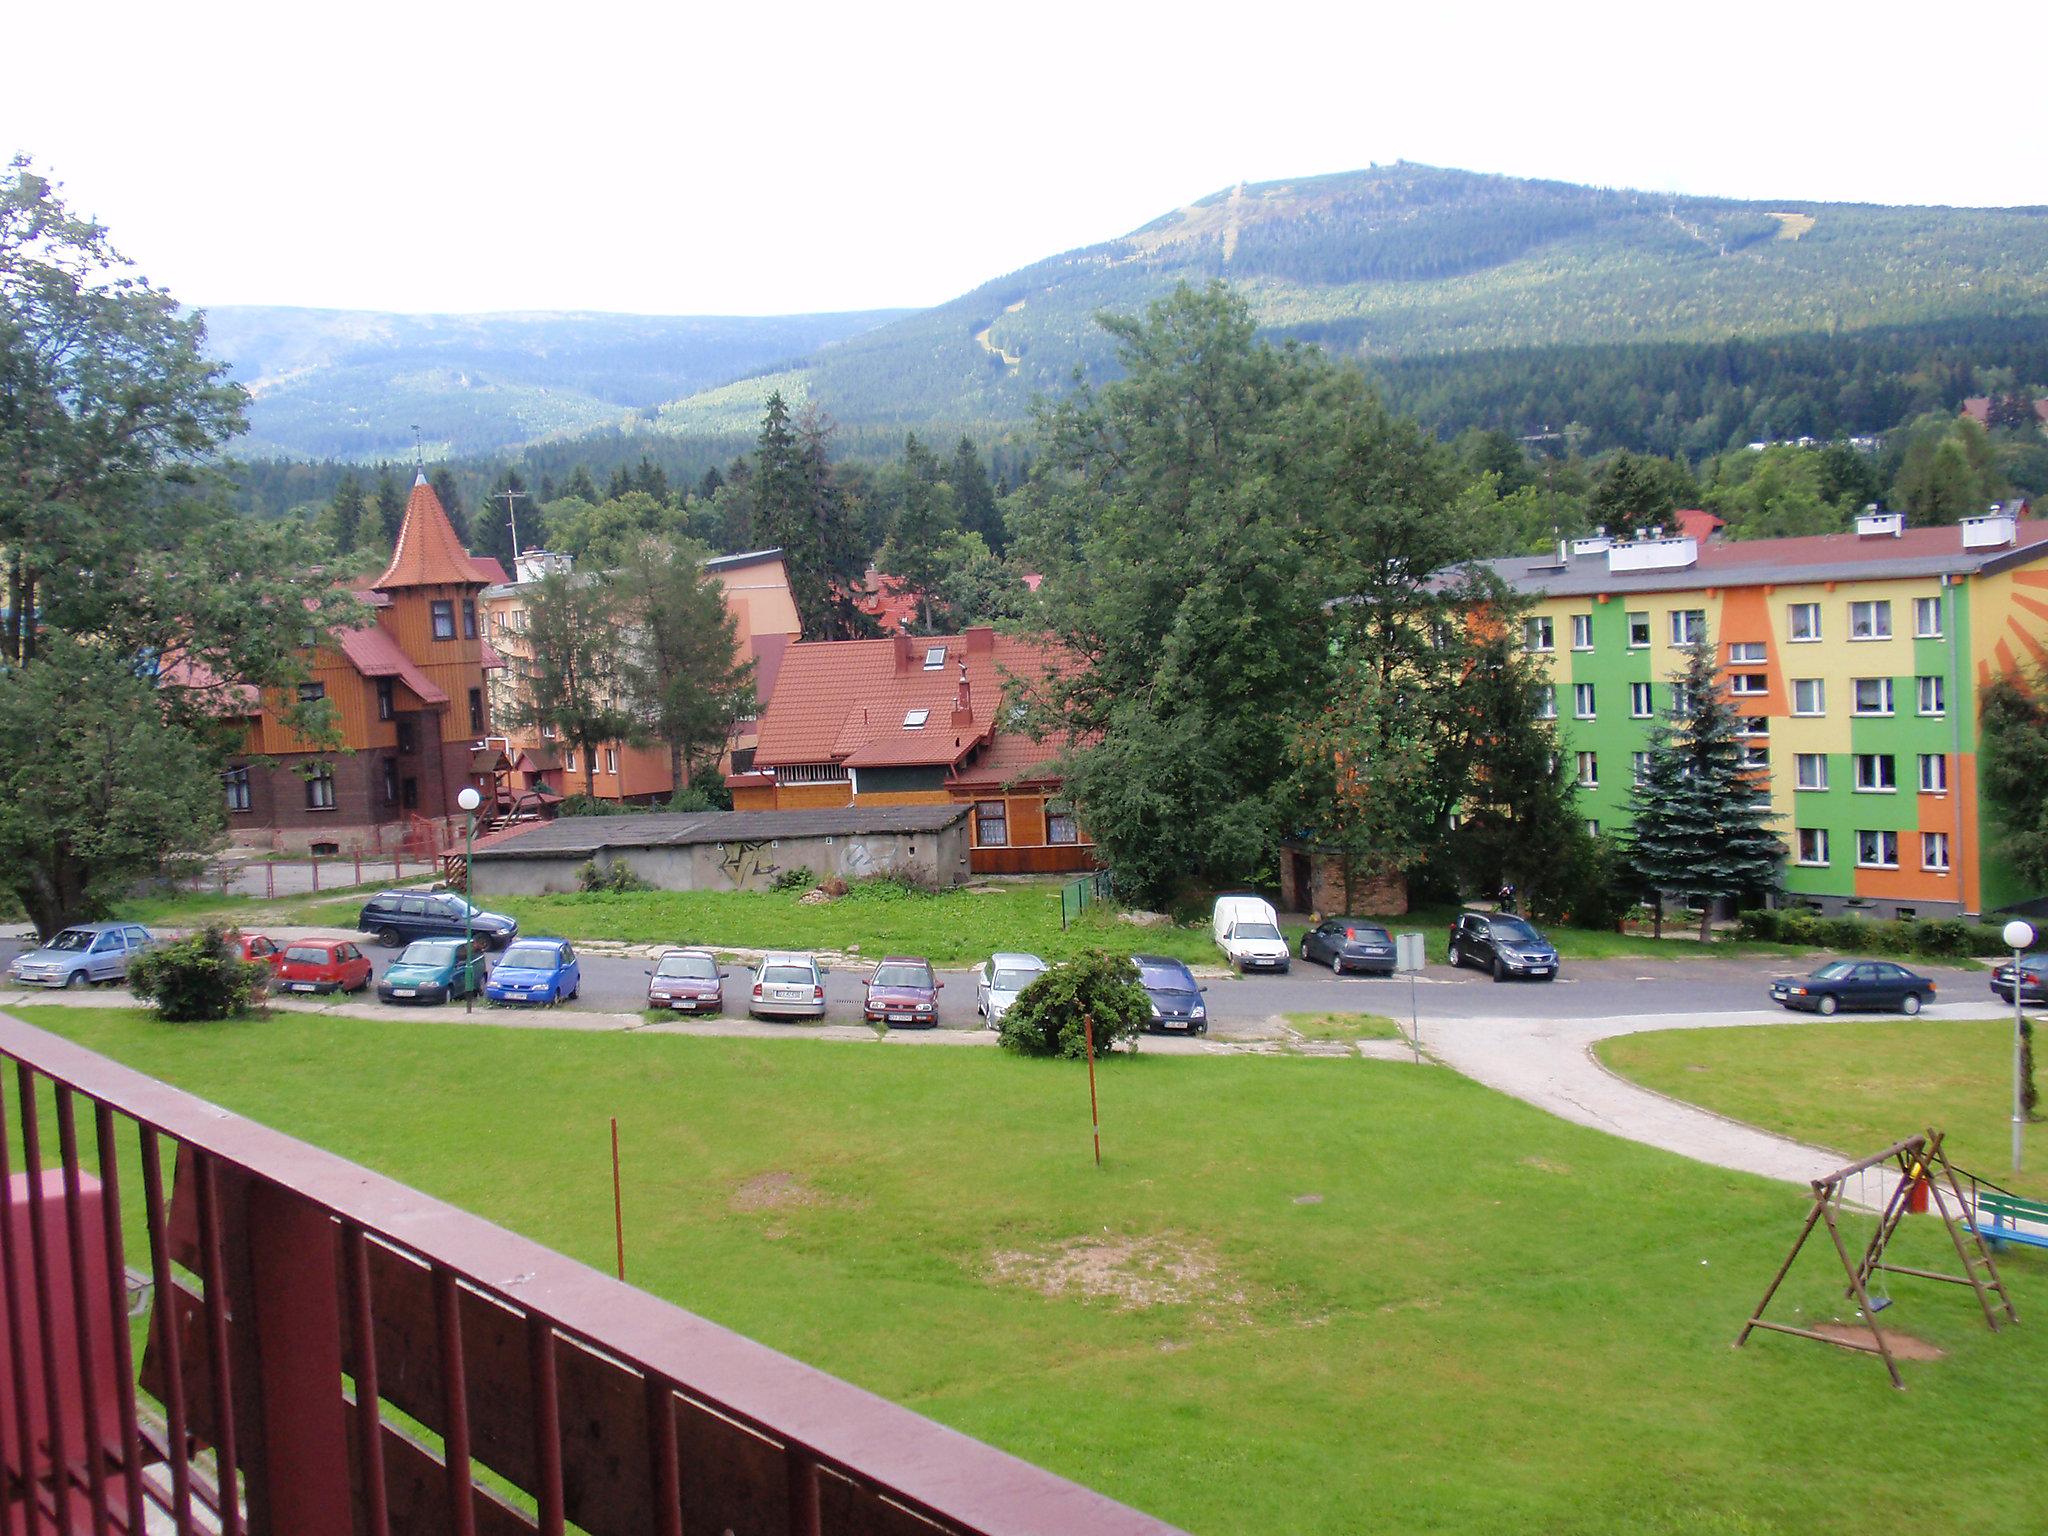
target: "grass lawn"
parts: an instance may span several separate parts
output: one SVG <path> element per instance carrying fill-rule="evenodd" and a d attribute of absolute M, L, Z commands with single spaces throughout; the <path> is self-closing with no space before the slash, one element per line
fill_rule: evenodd
<path fill-rule="evenodd" d="M 1371 1013 L 1290 1012 L 1283 1015 L 1285 1022 L 1305 1040 L 1320 1041 L 1392 1040 L 1405 1038 L 1402 1031 L 1393 1019 Z"/>
<path fill-rule="evenodd" d="M 1654 1089 L 1799 1140 L 1843 1151 L 1850 1162 L 1930 1126 L 1946 1131 L 1948 1152 L 1957 1164 L 2033 1198 L 2048 1198 L 2048 1124 L 2027 1129 L 2022 1175 L 2009 1171 L 2013 1024 L 2008 1017 L 1985 1021 L 1863 1020 L 1781 1026 L 1663 1031 L 1614 1037 L 1598 1044 L 1599 1058 L 1614 1071 Z"/>
<path fill-rule="evenodd" d="M 211 921 L 258 930 L 263 926 L 337 926 L 352 929 L 363 902 L 372 894 L 395 887 L 386 881 L 323 888 L 319 893 L 301 893 L 273 898 L 202 890 L 127 899 L 115 904 L 114 915 L 122 920 L 172 928 L 199 927 Z M 430 880 L 407 880 L 407 886 L 431 884 Z"/>
<path fill-rule="evenodd" d="M 1199 1533 L 1522 1532 L 1714 1536 L 1848 1536 L 1877 1528 L 2038 1532 L 2048 1326 L 1989 1335 L 1948 1288 L 1895 1284 L 1890 1322 L 1949 1351 L 1946 1360 L 1905 1367 L 1909 1392 L 1893 1393 L 1874 1359 L 1783 1337 L 1729 1345 L 1801 1219 L 1801 1191 L 1682 1160 L 1552 1118 L 1436 1067 L 1292 1057 L 1119 1057 L 1100 1073 L 1106 1167 L 1089 1166 L 1086 1075 L 1071 1063 L 1016 1060 L 998 1052 L 613 1035 L 294 1015 L 263 1022 L 170 1028 L 130 1010 L 28 1009 L 36 1022 L 605 1267 L 612 1244 L 606 1116 L 620 1117 L 631 1279 L 698 1312 Z M 1839 1288 L 1818 1264 L 1795 1273 L 1784 1300 L 1810 1317 L 1840 1313 Z M 2048 1305 L 2048 1257 L 2024 1255 L 2005 1265 L 2022 1317 Z M 1933 1258 L 1935 1237 L 1919 1223 L 1900 1237 L 1902 1261 Z"/>

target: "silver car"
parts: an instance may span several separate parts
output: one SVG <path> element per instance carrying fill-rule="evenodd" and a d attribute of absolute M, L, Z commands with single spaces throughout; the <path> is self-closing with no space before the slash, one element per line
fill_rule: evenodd
<path fill-rule="evenodd" d="M 977 989 L 977 1009 L 989 1029 L 998 1029 L 1002 1017 L 1025 987 L 1048 969 L 1047 963 L 1037 955 L 1021 952 L 998 952 L 976 969 Z"/>
<path fill-rule="evenodd" d="M 825 980 L 827 968 L 809 953 L 769 953 L 764 956 L 755 974 L 748 998 L 748 1012 L 751 1017 L 823 1018 L 826 1011 Z"/>
<path fill-rule="evenodd" d="M 81 924 L 64 929 L 40 947 L 19 956 L 9 966 L 9 975 L 22 984 L 50 987 L 69 987 L 124 980 L 132 956 L 152 947 L 156 940 L 140 925 L 101 922 Z"/>

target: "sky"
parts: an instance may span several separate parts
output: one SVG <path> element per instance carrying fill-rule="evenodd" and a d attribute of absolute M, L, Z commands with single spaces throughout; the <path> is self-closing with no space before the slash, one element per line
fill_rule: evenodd
<path fill-rule="evenodd" d="M 2048 159 L 2010 87 L 2033 73 L 2048 42 L 2048 6 L 2017 3 L 1954 14 L 1879 3 L 1465 5 L 1256 4 L 815 5 L 579 4 L 130 5 L 71 0 L 19 8 L 1 31 L 0 152 L 31 155 L 149 276 L 186 301 L 440 312 L 579 309 L 668 314 L 764 314 L 931 305 L 1049 254 L 1116 236 L 1230 184 L 1349 170 L 1396 159 L 1613 186 L 1750 198 L 1999 205 L 2048 203 Z"/>

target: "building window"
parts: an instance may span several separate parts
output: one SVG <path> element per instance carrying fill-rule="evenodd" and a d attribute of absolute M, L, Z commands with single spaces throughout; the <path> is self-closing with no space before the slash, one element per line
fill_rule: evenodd
<path fill-rule="evenodd" d="M 1790 640 L 1796 642 L 1816 642 L 1822 639 L 1821 607 L 1818 603 L 1791 604 L 1788 610 Z"/>
<path fill-rule="evenodd" d="M 1862 830 L 1857 833 L 1858 848 L 1857 862 L 1860 867 L 1885 868 L 1897 868 L 1898 861 L 1897 833 L 1892 831 L 1876 831 Z"/>
<path fill-rule="evenodd" d="M 395 713 L 395 687 L 392 678 L 386 677 L 377 679 L 376 688 L 378 720 L 391 720 Z"/>
<path fill-rule="evenodd" d="M 436 600 L 431 603 L 432 637 L 437 640 L 453 640 L 456 634 L 453 600 Z"/>
<path fill-rule="evenodd" d="M 1574 712 L 1576 718 L 1584 720 L 1596 719 L 1595 685 L 1591 683 L 1579 683 L 1574 685 Z"/>
<path fill-rule="evenodd" d="M 1073 845 L 1079 843 L 1078 822 L 1070 803 L 1056 801 L 1049 801 L 1046 808 L 1047 843 L 1053 845 Z"/>
<path fill-rule="evenodd" d="M 407 810 L 416 809 L 419 803 L 418 780 L 413 777 L 407 777 L 402 780 L 401 795 L 402 807 Z"/>
<path fill-rule="evenodd" d="M 1851 602 L 1850 609 L 1850 639 L 1855 640 L 1884 640 L 1892 637 L 1890 600 Z"/>
<path fill-rule="evenodd" d="M 1886 678 L 1858 678 L 1853 681 L 1853 713 L 1857 715 L 1891 715 L 1894 711 L 1893 679 Z"/>
<path fill-rule="evenodd" d="M 1915 632 L 1916 638 L 1941 638 L 1943 634 L 1942 603 L 1939 597 L 1914 598 Z"/>
<path fill-rule="evenodd" d="M 1737 673 L 1730 677 L 1730 693 L 1739 696 L 1764 696 L 1769 691 L 1767 674 L 1753 673 Z"/>
<path fill-rule="evenodd" d="M 322 701 L 325 697 L 325 688 L 322 682 L 303 682 L 297 685 L 297 699 L 300 704 L 312 704 Z"/>
<path fill-rule="evenodd" d="M 1534 716 L 1538 720 L 1553 720 L 1557 718 L 1556 690 L 1548 685 L 1538 685 L 1535 690 Z"/>
<path fill-rule="evenodd" d="M 417 726 L 413 720 L 402 720 L 397 723 L 396 736 L 398 751 L 403 754 L 413 754 L 417 749 Z"/>
<path fill-rule="evenodd" d="M 1945 694 L 1944 679 L 1938 675 L 1924 675 L 1917 678 L 1918 713 L 1924 716 L 1942 716 L 1945 712 Z"/>
<path fill-rule="evenodd" d="M 774 775 L 778 783 L 823 783 L 848 781 L 848 771 L 843 764 L 833 763 L 785 765 L 774 769 Z"/>
<path fill-rule="evenodd" d="M 1793 714 L 1803 716 L 1820 716 L 1825 714 L 1825 694 L 1824 679 L 1794 679 L 1793 686 Z"/>
<path fill-rule="evenodd" d="M 1598 786 L 1598 776 L 1597 753 L 1588 751 L 1577 752 L 1577 782 L 1580 787 L 1590 788 Z"/>
<path fill-rule="evenodd" d="M 1588 834 L 1595 837 L 1600 836 L 1600 822 L 1592 817 L 1585 820 L 1585 827 Z"/>
<path fill-rule="evenodd" d="M 1746 770 L 1756 770 L 1767 769 L 1769 764 L 1769 751 L 1767 746 L 1750 743 L 1745 743 L 1739 748 L 1738 766 Z"/>
<path fill-rule="evenodd" d="M 1629 648 L 1647 648 L 1651 643 L 1651 618 L 1648 612 L 1631 612 L 1627 614 L 1628 638 Z"/>
<path fill-rule="evenodd" d="M 974 812 L 976 846 L 985 847 L 1007 847 L 1009 843 L 1007 828 L 1007 806 L 1004 800 L 977 801 Z"/>
<path fill-rule="evenodd" d="M 1895 759 L 1891 754 L 1855 754 L 1855 788 L 1860 792 L 1896 792 Z"/>
<path fill-rule="evenodd" d="M 1769 717 L 1765 716 L 1743 717 L 1738 722 L 1738 734 L 1749 736 L 1768 736 L 1770 727 Z"/>
<path fill-rule="evenodd" d="M 1922 867 L 1925 871 L 1946 872 L 1950 867 L 1949 834 L 1941 832 L 1924 832 L 1920 835 Z"/>
<path fill-rule="evenodd" d="M 471 728 L 474 734 L 481 735 L 485 729 L 484 691 L 479 688 L 471 688 L 468 692 L 469 713 Z"/>
<path fill-rule="evenodd" d="M 605 752 L 605 766 L 604 771 L 609 775 L 616 775 L 618 771 L 618 755 L 616 747 L 606 747 Z"/>
<path fill-rule="evenodd" d="M 1799 828 L 1797 832 L 1797 864 L 1811 866 L 1826 866 L 1829 862 L 1828 833 L 1826 829 L 1812 828 Z"/>
<path fill-rule="evenodd" d="M 1639 784 L 1647 777 L 1651 762 L 1651 753 L 1646 750 L 1632 752 L 1631 757 L 1632 781 Z"/>
<path fill-rule="evenodd" d="M 1672 709 L 1675 714 L 1681 717 L 1689 717 L 1693 712 L 1695 702 L 1688 686 L 1683 683 L 1674 682 L 1671 686 Z"/>
<path fill-rule="evenodd" d="M 1812 753 L 1795 754 L 1795 785 L 1798 790 L 1825 791 L 1828 787 L 1828 760 L 1826 754 Z"/>
<path fill-rule="evenodd" d="M 1704 610 L 1673 610 L 1670 615 L 1670 642 L 1673 647 L 1688 648 L 1702 643 L 1706 636 L 1706 618 Z"/>
<path fill-rule="evenodd" d="M 1632 718 L 1642 719 L 1650 717 L 1654 711 L 1652 684 L 1645 682 L 1630 683 L 1630 713 Z"/>
<path fill-rule="evenodd" d="M 1554 648 L 1553 620 L 1547 616 L 1530 617 L 1525 620 L 1525 650 L 1532 652 L 1551 652 Z"/>
<path fill-rule="evenodd" d="M 306 797 L 305 801 L 307 808 L 316 810 L 333 809 L 336 803 L 335 783 L 331 765 L 320 764 L 310 770 L 305 780 Z"/>
<path fill-rule="evenodd" d="M 1919 767 L 1919 785 L 1922 793 L 1941 794 L 1948 790 L 1947 757 L 1942 754 L 1921 754 L 1918 759 Z"/>
<path fill-rule="evenodd" d="M 923 660 L 923 670 L 930 671 L 943 669 L 947 652 L 945 645 L 928 647 Z"/>
<path fill-rule="evenodd" d="M 914 708 L 906 711 L 903 720 L 903 729 L 908 730 L 919 730 L 925 728 L 931 711 L 927 708 Z"/>
<path fill-rule="evenodd" d="M 1592 622 L 1592 614 L 1576 614 L 1571 616 L 1572 632 L 1572 646 L 1574 650 L 1589 651 L 1594 648 Z"/>
<path fill-rule="evenodd" d="M 473 599 L 463 599 L 462 604 L 463 636 L 467 639 L 478 639 L 477 609 Z"/>
<path fill-rule="evenodd" d="M 1729 659 L 1731 663 L 1760 664 L 1766 662 L 1766 648 L 1763 642 L 1731 642 L 1729 646 Z"/>
<path fill-rule="evenodd" d="M 227 810 L 231 812 L 248 812 L 252 809 L 250 773 L 246 765 L 228 768 L 222 775 Z"/>
<path fill-rule="evenodd" d="M 386 804 L 394 804 L 399 798 L 399 788 L 398 764 L 395 758 L 385 758 L 382 762 L 383 799 Z"/>

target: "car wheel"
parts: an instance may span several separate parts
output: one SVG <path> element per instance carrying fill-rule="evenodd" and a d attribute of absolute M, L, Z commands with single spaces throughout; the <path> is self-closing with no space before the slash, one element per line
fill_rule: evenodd
<path fill-rule="evenodd" d="M 1817 1001 L 1817 1011 L 1823 1015 L 1833 1015 L 1838 1011 L 1839 1002 L 1836 996 L 1832 994 L 1824 994 Z"/>
<path fill-rule="evenodd" d="M 1454 968 L 1462 968 L 1464 964 L 1462 953 L 1459 947 L 1454 942 L 1448 949 L 1448 963 Z"/>
<path fill-rule="evenodd" d="M 88 984 L 89 979 L 85 971 L 81 969 L 72 971 L 67 978 L 65 984 L 66 990 L 82 987 Z"/>
<path fill-rule="evenodd" d="M 1493 980 L 1497 983 L 1504 982 L 1507 978 L 1507 971 L 1503 962 L 1497 956 L 1493 962 L 1492 971 Z"/>
<path fill-rule="evenodd" d="M 401 943 L 401 937 L 397 929 L 387 926 L 377 931 L 376 938 L 377 942 L 384 947 L 397 948 Z"/>
<path fill-rule="evenodd" d="M 1922 1001 L 1920 994 L 1915 992 L 1906 994 L 1902 1000 L 1901 1006 L 1904 1013 L 1909 1016 L 1915 1016 L 1921 1011 Z"/>

